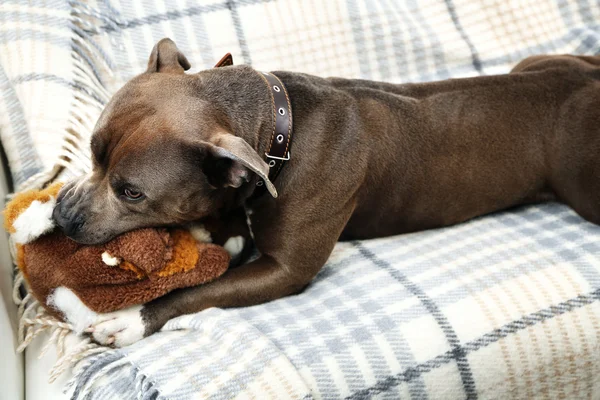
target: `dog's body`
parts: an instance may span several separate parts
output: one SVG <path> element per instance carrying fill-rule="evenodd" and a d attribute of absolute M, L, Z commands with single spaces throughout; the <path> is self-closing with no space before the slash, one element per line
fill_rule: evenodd
<path fill-rule="evenodd" d="M 93 142 L 96 163 L 93 176 L 64 190 L 55 214 L 60 224 L 77 240 L 87 242 L 102 241 L 122 231 L 149 224 L 180 223 L 246 206 L 260 259 L 231 270 L 218 280 L 197 288 L 178 290 L 141 308 L 145 334 L 153 333 L 172 317 L 212 307 L 248 306 L 301 291 L 324 265 L 338 239 L 364 239 L 449 225 L 520 204 L 555 199 L 565 202 L 586 219 L 600 224 L 600 57 L 538 57 L 525 60 L 509 75 L 471 78 L 430 83 L 398 85 L 359 80 L 329 79 L 289 72 L 275 72 L 289 92 L 294 124 L 291 157 L 274 184 L 280 196 L 252 196 L 257 180 L 269 170 L 262 158 L 270 139 L 272 113 L 268 88 L 255 70 L 245 66 L 218 68 L 191 75 L 182 74 L 187 62 L 171 42 L 156 46 L 147 72 L 131 81 L 115 96 L 98 123 Z M 145 206 L 123 200 L 119 184 L 137 179 L 134 191 L 148 193 Z M 95 329 L 102 341 L 124 330 L 118 331 L 100 323 Z M 117 228 L 106 228 L 101 221 L 128 221 Z M 197 157 L 190 155 L 190 148 L 200 149 Z M 172 191 L 178 191 L 179 203 Z"/>

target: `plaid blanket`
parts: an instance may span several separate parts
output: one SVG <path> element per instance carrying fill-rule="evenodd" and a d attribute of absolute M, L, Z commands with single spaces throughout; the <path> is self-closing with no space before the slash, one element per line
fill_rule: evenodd
<path fill-rule="evenodd" d="M 90 361 L 77 378 L 76 395 L 82 395 L 86 385 L 99 375 L 104 377 L 92 392 L 92 398 L 136 397 L 166 399 L 193 398 L 387 398 L 484 399 L 596 398 L 600 397 L 600 228 L 584 222 L 565 206 L 553 204 L 530 207 L 478 219 L 457 227 L 368 241 L 339 244 L 325 267 L 304 293 L 259 306 L 228 310 L 214 309 L 170 321 L 163 331 L 130 347 L 105 353 Z"/>
<path fill-rule="evenodd" d="M 263 398 L 409 398 L 459 399 L 600 398 L 600 228 L 585 222 L 562 204 L 545 204 L 508 211 L 449 228 L 369 241 L 338 244 L 324 269 L 303 293 L 259 306 L 228 310 L 212 309 L 168 322 L 163 331 L 125 349 L 111 350 L 85 360 L 69 387 L 74 398 L 112 399 Z M 174 39 L 197 69 L 209 67 L 229 50 L 237 63 L 248 63 L 261 70 L 286 69 L 318 74 L 402 82 L 507 72 L 516 62 L 529 55 L 543 53 L 599 54 L 600 50 L 600 5 L 588 0 L 534 1 L 476 0 L 335 0 L 323 2 L 308 0 L 209 0 L 192 3 L 185 0 L 88 2 L 35 0 L 26 5 L 9 1 L 0 5 L 0 68 L 0 133 L 14 178 L 20 187 L 89 169 L 87 143 L 93 122 L 108 96 L 134 74 L 143 70 L 152 45 L 165 35 Z"/>
<path fill-rule="evenodd" d="M 26 3 L 18 0 L 3 0 L 0 4 L 0 139 L 8 160 L 16 190 L 39 186 L 53 179 L 61 170 L 76 176 L 90 168 L 89 151 L 89 136 L 97 118 L 109 96 L 101 79 L 99 69 L 110 75 L 112 68 L 110 61 L 100 48 L 90 39 L 89 31 L 83 29 L 85 15 L 82 8 L 87 6 L 75 1 L 51 0 L 37 0 Z"/>

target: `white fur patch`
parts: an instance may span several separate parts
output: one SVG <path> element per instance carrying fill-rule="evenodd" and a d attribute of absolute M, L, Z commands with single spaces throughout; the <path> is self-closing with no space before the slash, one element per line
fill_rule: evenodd
<path fill-rule="evenodd" d="M 242 251 L 244 247 L 245 239 L 241 236 L 236 236 L 228 239 L 224 245 L 224 249 L 230 254 L 231 258 L 236 258 Z"/>
<path fill-rule="evenodd" d="M 212 237 L 209 231 L 205 228 L 203 224 L 196 224 L 191 226 L 190 226 L 189 230 L 194 239 L 199 242 L 204 243 L 212 243 Z"/>
<path fill-rule="evenodd" d="M 25 244 L 34 240 L 53 229 L 55 225 L 52 216 L 53 211 L 55 204 L 55 200 L 53 197 L 47 202 L 43 203 L 37 200 L 33 201 L 29 207 L 20 215 L 16 219 L 13 224 L 15 231 L 13 235 L 15 242 Z"/>
<path fill-rule="evenodd" d="M 138 305 L 111 313 L 99 314 L 95 321 L 90 326 L 93 337 L 98 343 L 106 345 L 113 345 L 117 347 L 123 347 L 134 343 L 140 340 L 144 337 L 145 327 L 141 314 L 142 306 Z"/>
<path fill-rule="evenodd" d="M 57 287 L 48 299 L 48 304 L 60 311 L 63 315 L 66 321 L 73 325 L 75 332 L 79 334 L 81 333 L 97 319 L 98 314 L 87 307 L 77 296 L 73 291 L 65 287 Z"/>
<path fill-rule="evenodd" d="M 119 265 L 121 260 L 119 258 L 111 256 L 108 252 L 103 252 L 101 256 L 103 263 L 109 266 L 117 266 Z"/>

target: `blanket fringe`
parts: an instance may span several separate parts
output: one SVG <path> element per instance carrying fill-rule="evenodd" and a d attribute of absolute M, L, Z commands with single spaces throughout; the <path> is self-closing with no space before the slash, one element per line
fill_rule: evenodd
<path fill-rule="evenodd" d="M 101 24 L 118 30 L 120 23 L 116 13 L 105 13 L 80 1 L 72 0 L 68 2 L 71 7 L 70 19 L 71 41 L 71 55 L 73 59 L 73 86 L 75 93 L 67 126 L 62 136 L 61 151 L 52 167 L 47 168 L 29 178 L 17 187 L 18 191 L 42 188 L 52 181 L 64 170 L 74 176 L 84 174 L 91 170 L 89 142 L 95 123 L 103 108 L 111 97 L 102 81 L 100 71 L 108 76 L 112 76 L 113 65 L 108 56 L 93 39 L 92 35 L 101 33 L 96 26 Z"/>
<path fill-rule="evenodd" d="M 135 380 L 135 384 L 137 396 L 137 400 L 155 400 L 159 397 L 159 392 L 154 383 L 145 374 L 141 373 L 138 369 L 134 367 Z"/>
<path fill-rule="evenodd" d="M 118 350 L 109 350 L 97 356 L 88 358 L 75 372 L 73 376 L 67 384 L 65 389 L 65 393 L 72 391 L 70 399 L 72 400 L 87 399 L 96 382 L 108 373 L 113 370 L 128 364 L 134 368 L 128 360 L 126 360 L 124 354 Z"/>
<path fill-rule="evenodd" d="M 101 386 L 99 381 L 112 371 L 121 368 L 129 368 L 131 376 L 131 381 L 134 383 L 136 396 L 137 400 L 158 400 L 160 397 L 160 393 L 155 383 L 126 357 L 125 353 L 118 349 L 106 349 L 106 351 L 87 358 L 77 365 L 72 377 L 65 386 L 64 393 L 71 393 L 70 400 L 88 400 L 92 395 L 92 389 L 96 386 Z"/>
<path fill-rule="evenodd" d="M 49 383 L 53 382 L 64 372 L 70 368 L 78 369 L 78 362 L 92 355 L 108 351 L 109 348 L 93 343 L 90 338 L 82 338 L 73 348 L 67 348 L 66 337 L 74 331 L 71 325 L 60 321 L 48 313 L 34 297 L 27 288 L 22 272 L 18 272 L 14 283 L 13 300 L 18 307 L 19 324 L 18 329 L 18 343 L 17 352 L 23 352 L 32 341 L 42 333 L 47 332 L 50 336 L 37 358 L 42 358 L 52 346 L 56 346 L 57 360 L 49 372 Z M 20 288 L 26 288 L 26 294 L 22 298 Z"/>
<path fill-rule="evenodd" d="M 63 170 L 76 177 L 91 170 L 91 166 L 89 142 L 95 123 L 110 95 L 102 81 L 100 71 L 108 76 L 112 76 L 112 64 L 109 58 L 91 36 L 100 33 L 96 26 L 110 26 L 113 30 L 119 27 L 118 13 L 107 5 L 109 12 L 104 14 L 100 10 L 76 0 L 71 0 L 70 24 L 73 65 L 73 86 L 75 93 L 67 126 L 62 136 L 61 152 L 53 166 L 32 176 L 18 187 L 17 191 L 43 188 L 54 180 Z M 22 272 L 17 271 L 13 286 L 13 300 L 18 307 L 18 352 L 23 352 L 31 342 L 43 332 L 47 332 L 50 336 L 39 356 L 40 359 L 52 346 L 56 347 L 58 359 L 49 372 L 49 383 L 54 382 L 66 369 L 73 368 L 74 373 L 80 370 L 81 361 L 93 355 L 106 352 L 108 348 L 93 343 L 90 338 L 83 338 L 74 346 L 68 347 L 66 337 L 74 331 L 71 325 L 60 321 L 49 314 L 33 296 L 26 284 Z M 11 252 L 15 260 L 16 247 L 11 237 L 10 244 Z"/>
<path fill-rule="evenodd" d="M 154 382 L 136 366 L 130 361 L 126 357 L 125 353 L 117 349 L 113 349 L 92 357 L 88 357 L 85 361 L 81 363 L 74 375 L 67 384 L 65 389 L 65 393 L 71 392 L 70 400 L 85 400 L 91 397 L 92 389 L 99 380 L 103 378 L 110 372 L 120 368 L 130 368 L 131 380 L 134 383 L 136 396 L 137 400 L 157 400 L 161 398 L 160 393 Z"/>

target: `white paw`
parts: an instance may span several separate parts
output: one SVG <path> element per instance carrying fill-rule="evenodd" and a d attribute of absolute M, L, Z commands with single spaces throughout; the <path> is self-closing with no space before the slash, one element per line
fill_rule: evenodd
<path fill-rule="evenodd" d="M 144 337 L 145 326 L 141 314 L 142 306 L 134 306 L 115 312 L 102 314 L 98 314 L 97 318 L 85 331 L 91 333 L 95 341 L 104 345 L 113 345 L 117 347 L 123 347 L 134 343 L 140 340 Z"/>
<path fill-rule="evenodd" d="M 241 236 L 236 236 L 228 239 L 224 245 L 224 249 L 229 253 L 232 259 L 236 258 L 242 251 L 244 247 L 245 239 Z"/>

